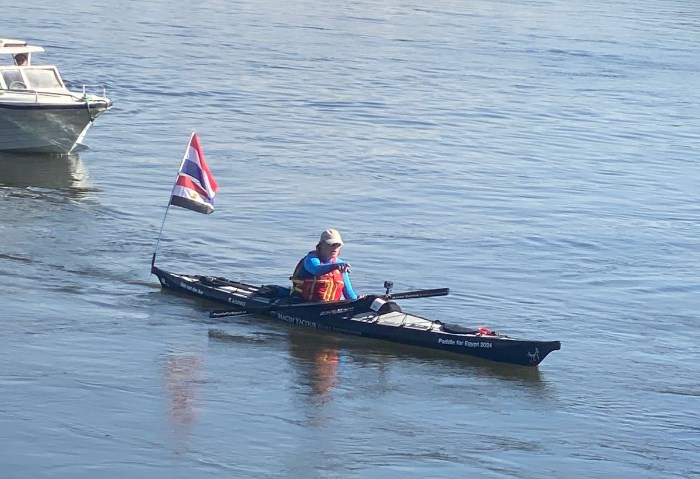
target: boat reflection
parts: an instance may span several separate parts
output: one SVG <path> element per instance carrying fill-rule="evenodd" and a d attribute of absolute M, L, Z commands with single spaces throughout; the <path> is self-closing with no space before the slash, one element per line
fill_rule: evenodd
<path fill-rule="evenodd" d="M 69 197 L 80 198 L 88 196 L 95 190 L 90 187 L 88 169 L 77 154 L 63 155 L 37 154 L 0 153 L 0 188 L 8 188 L 56 190 L 67 193 Z"/>
<path fill-rule="evenodd" d="M 408 361 L 426 366 L 430 369 L 437 368 L 431 376 L 436 377 L 447 375 L 462 376 L 466 375 L 486 377 L 519 383 L 528 387 L 541 387 L 543 383 L 539 368 L 514 365 L 454 354 L 372 339 L 334 334 L 297 328 L 289 330 L 289 351 L 297 361 L 299 371 L 304 382 L 317 397 L 327 397 L 342 379 L 338 374 L 339 358 L 343 358 L 357 365 L 371 366 L 379 370 L 387 367 L 392 363 Z"/>
<path fill-rule="evenodd" d="M 331 424 L 336 413 L 334 406 L 342 394 L 345 402 L 359 391 L 363 394 L 376 394 L 378 398 L 393 394 L 396 390 L 396 384 L 392 378 L 399 374 L 417 381 L 428 395 L 437 388 L 447 394 L 453 394 L 457 401 L 464 393 L 469 394 L 476 380 L 480 387 L 510 388 L 529 395 L 535 400 L 540 400 L 549 395 L 547 383 L 542 380 L 538 368 L 496 363 L 476 358 L 401 345 L 365 338 L 340 335 L 302 328 L 290 328 L 287 337 L 287 344 L 298 392 L 296 399 L 309 425 L 313 427 L 324 428 Z M 364 378 L 358 383 L 358 377 Z"/>
<path fill-rule="evenodd" d="M 411 369 L 421 368 L 423 377 L 445 382 L 477 377 L 511 383 L 539 395 L 547 388 L 538 368 L 499 363 L 472 357 L 360 337 L 340 335 L 325 331 L 275 324 L 269 324 L 272 331 L 249 333 L 233 333 L 215 329 L 209 329 L 209 338 L 248 344 L 258 344 L 262 347 L 286 344 L 296 379 L 294 383 L 301 387 L 299 391 L 303 403 L 310 407 L 307 412 L 314 422 L 323 421 L 321 405 L 330 404 L 335 392 L 343 385 L 343 370 L 350 371 L 359 368 L 367 372 L 374 371 L 380 376 L 375 375 L 376 390 L 391 389 L 385 382 L 386 372 L 396 365 L 402 366 L 408 364 Z"/>

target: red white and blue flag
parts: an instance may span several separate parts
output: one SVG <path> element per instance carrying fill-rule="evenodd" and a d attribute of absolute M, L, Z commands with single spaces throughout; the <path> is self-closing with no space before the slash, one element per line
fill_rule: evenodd
<path fill-rule="evenodd" d="M 207 165 L 196 133 L 193 133 L 179 172 L 171 197 L 170 204 L 205 214 L 211 214 L 214 210 L 214 197 L 218 186 Z"/>

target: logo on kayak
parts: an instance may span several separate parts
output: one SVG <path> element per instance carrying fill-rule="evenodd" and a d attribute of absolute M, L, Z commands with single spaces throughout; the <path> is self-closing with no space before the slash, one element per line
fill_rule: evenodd
<path fill-rule="evenodd" d="M 447 339 L 439 338 L 437 343 L 443 345 L 460 346 L 470 348 L 493 348 L 493 343 L 486 341 L 477 341 L 461 340 Z"/>
<path fill-rule="evenodd" d="M 324 311 L 320 313 L 320 316 L 341 314 L 353 311 L 353 307 L 348 307 L 350 308 L 340 308 L 332 310 Z"/>
<path fill-rule="evenodd" d="M 182 288 L 189 291 L 199 295 L 203 295 L 204 294 L 203 290 L 200 289 L 196 287 L 183 282 L 181 282 L 180 285 Z"/>
<path fill-rule="evenodd" d="M 536 347 L 533 352 L 528 352 L 527 354 L 528 358 L 529 356 L 530 362 L 539 362 L 540 360 L 539 351 L 537 347 Z"/>
<path fill-rule="evenodd" d="M 244 307 L 246 306 L 246 302 L 243 300 L 238 299 L 229 297 L 228 300 L 229 303 Z"/>
<path fill-rule="evenodd" d="M 317 328 L 317 324 L 315 322 L 284 314 L 280 313 L 277 313 L 277 318 L 283 321 L 294 324 L 315 328 Z"/>

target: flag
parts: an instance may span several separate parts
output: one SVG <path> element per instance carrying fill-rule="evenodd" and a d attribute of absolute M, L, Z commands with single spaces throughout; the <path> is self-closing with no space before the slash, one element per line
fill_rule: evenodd
<path fill-rule="evenodd" d="M 200 213 L 209 214 L 214 211 L 214 197 L 218 186 L 207 165 L 196 133 L 193 133 L 179 172 L 171 197 L 170 204 L 192 210 Z"/>

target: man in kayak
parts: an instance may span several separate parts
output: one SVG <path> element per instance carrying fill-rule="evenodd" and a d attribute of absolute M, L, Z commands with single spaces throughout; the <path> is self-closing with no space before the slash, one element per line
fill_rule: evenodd
<path fill-rule="evenodd" d="M 315 250 L 311 251 L 299 261 L 291 278 L 293 284 L 292 293 L 308 301 L 340 301 L 343 297 L 348 300 L 359 299 L 353 288 L 349 276 L 350 264 L 337 257 L 344 242 L 336 229 L 328 229 L 322 233 Z"/>

